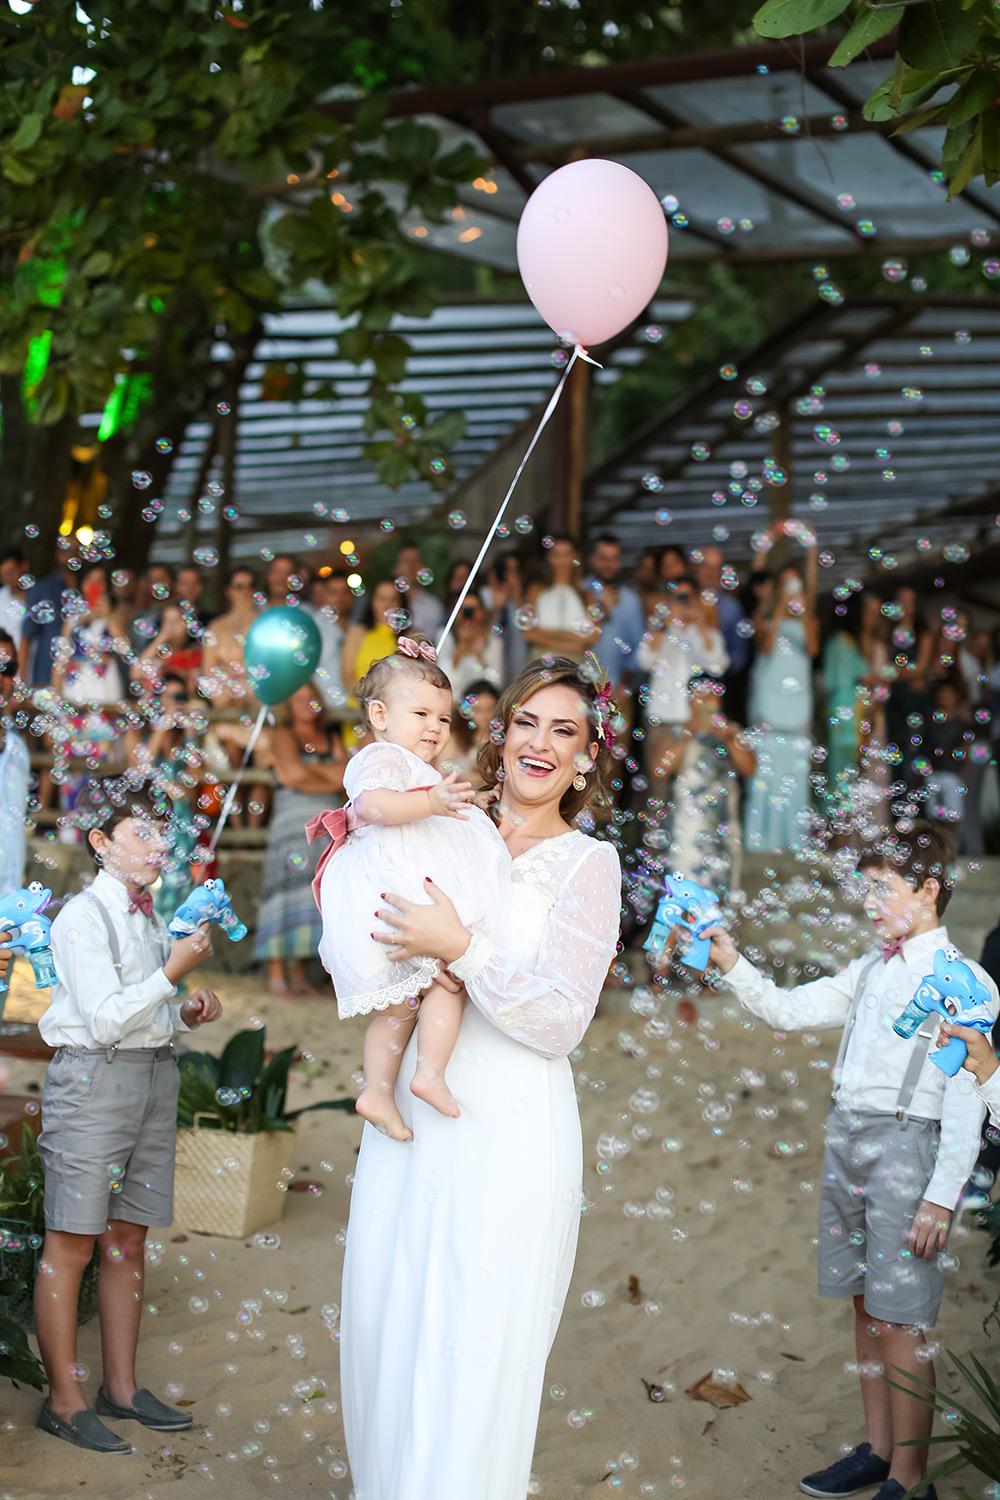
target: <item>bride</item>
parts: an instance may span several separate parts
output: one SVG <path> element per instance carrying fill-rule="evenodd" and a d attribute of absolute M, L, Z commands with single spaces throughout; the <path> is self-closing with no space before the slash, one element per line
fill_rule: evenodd
<path fill-rule="evenodd" d="M 407 1046 L 395 1099 L 415 1138 L 408 1144 L 390 1140 L 366 1125 L 354 1182 L 344 1273 L 341 1355 L 342 1402 L 356 1500 L 525 1500 L 547 1357 L 557 1329 L 574 1262 L 582 1194 L 581 1131 L 569 1054 L 579 1045 L 594 1012 L 618 939 L 621 877 L 615 849 L 572 828 L 572 820 L 611 779 L 611 705 L 567 658 L 530 663 L 497 703 L 503 741 L 484 745 L 479 765 L 487 784 L 500 783 L 498 826 L 512 858 L 512 920 L 503 949 L 463 927 L 449 898 L 427 881 L 431 904 L 412 904 L 387 892 L 379 917 L 394 931 L 382 935 L 392 957 L 437 956 L 465 986 L 469 1000 L 447 1078 L 463 1113 L 458 1120 L 443 1117 L 410 1093 L 415 1041 Z"/>

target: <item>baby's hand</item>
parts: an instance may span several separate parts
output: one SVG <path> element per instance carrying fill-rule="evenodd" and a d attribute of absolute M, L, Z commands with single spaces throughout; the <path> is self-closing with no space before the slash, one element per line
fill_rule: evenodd
<path fill-rule="evenodd" d="M 987 1035 L 977 1029 L 946 1022 L 941 1025 L 938 1035 L 938 1045 L 943 1046 L 952 1038 L 959 1038 L 967 1043 L 968 1053 L 963 1066 L 974 1075 L 980 1084 L 984 1084 L 996 1071 L 1000 1064 L 990 1040 Z"/>
<path fill-rule="evenodd" d="M 475 793 L 473 799 L 474 805 L 481 810 L 488 813 L 490 809 L 499 798 L 502 790 L 498 784 L 490 788 L 482 787 Z"/>
<path fill-rule="evenodd" d="M 457 782 L 458 773 L 453 771 L 440 782 L 429 789 L 428 794 L 432 815 L 446 816 L 466 820 L 467 816 L 460 808 L 473 800 L 474 793 L 470 782 Z"/>

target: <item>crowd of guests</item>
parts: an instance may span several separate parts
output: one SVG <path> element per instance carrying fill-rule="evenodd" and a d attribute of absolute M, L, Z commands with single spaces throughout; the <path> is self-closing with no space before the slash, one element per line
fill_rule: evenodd
<path fill-rule="evenodd" d="M 779 522 L 763 539 L 753 567 L 741 580 L 717 546 L 650 549 L 626 572 L 618 538 L 599 534 L 585 554 L 570 535 L 547 536 L 538 556 L 514 549 L 498 556 L 464 596 L 440 658 L 456 696 L 453 734 L 441 763 L 472 777 L 501 691 L 530 659 L 552 655 L 591 660 L 617 702 L 618 800 L 643 812 L 646 843 L 675 868 L 724 890 L 739 884 L 741 849 L 776 851 L 800 846 L 818 821 L 881 819 L 918 812 L 956 825 L 964 852 L 981 852 L 984 790 L 996 796 L 994 724 L 1000 732 L 1000 641 L 956 603 L 925 617 L 912 587 L 889 595 L 841 584 L 819 612 L 817 546 L 803 527 Z M 304 822 L 341 795 L 346 761 L 362 741 L 353 686 L 408 631 L 437 639 L 469 579 L 470 563 L 459 558 L 435 581 L 416 544 L 400 547 L 391 574 L 359 591 L 341 566 L 313 571 L 291 554 L 272 557 L 260 575 L 244 563 L 229 570 L 221 612 L 206 610 L 204 573 L 195 565 L 115 568 L 70 538 L 61 540 L 52 572 L 35 582 L 16 549 L 0 559 L 0 704 L 9 701 L 19 678 L 21 709 L 0 741 L 0 781 L 7 810 L 28 805 L 28 755 L 16 725 L 35 736 L 52 760 L 40 770 L 34 806 L 55 807 L 64 837 L 75 837 L 73 810 L 88 776 L 127 761 L 169 784 L 178 814 L 178 858 L 156 894 L 166 913 L 180 900 L 234 768 L 243 763 L 258 706 L 243 663 L 246 634 L 261 609 L 292 603 L 312 614 L 323 648 L 313 680 L 279 708 L 254 751 L 234 808 L 234 826 L 268 826 L 269 845 L 255 946 L 276 995 L 310 994 L 305 965 L 320 936 L 309 885 L 316 856 L 303 845 Z M 1 878 L 8 880 L 24 849 L 4 824 Z"/>

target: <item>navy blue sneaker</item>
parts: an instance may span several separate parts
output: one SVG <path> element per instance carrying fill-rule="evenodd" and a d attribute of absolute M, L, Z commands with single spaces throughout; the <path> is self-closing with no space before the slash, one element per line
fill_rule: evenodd
<path fill-rule="evenodd" d="M 891 1463 L 873 1454 L 869 1443 L 863 1443 L 848 1454 L 825 1469 L 808 1475 L 800 1481 L 800 1492 L 817 1497 L 845 1497 L 880 1484 L 886 1488 Z M 875 1500 L 895 1500 L 895 1497 L 881 1492 Z M 900 1488 L 899 1495 L 906 1493 Z"/>
<path fill-rule="evenodd" d="M 873 1500 L 902 1500 L 902 1496 L 909 1492 L 899 1481 L 888 1479 L 884 1483 Z M 923 1492 L 913 1498 L 913 1500 L 938 1500 L 937 1492 L 933 1484 L 929 1484 Z"/>

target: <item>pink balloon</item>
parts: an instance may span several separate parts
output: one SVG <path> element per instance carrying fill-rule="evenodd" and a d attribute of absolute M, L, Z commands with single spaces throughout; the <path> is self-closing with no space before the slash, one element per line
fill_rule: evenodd
<path fill-rule="evenodd" d="M 549 175 L 534 191 L 522 212 L 517 235 L 517 260 L 527 292 L 542 317 L 559 336 L 587 347 L 600 345 L 627 327 L 650 302 L 663 276 L 668 252 L 668 232 L 664 211 L 650 187 L 635 173 L 618 163 L 602 159 L 589 159 L 565 165 Z"/>

